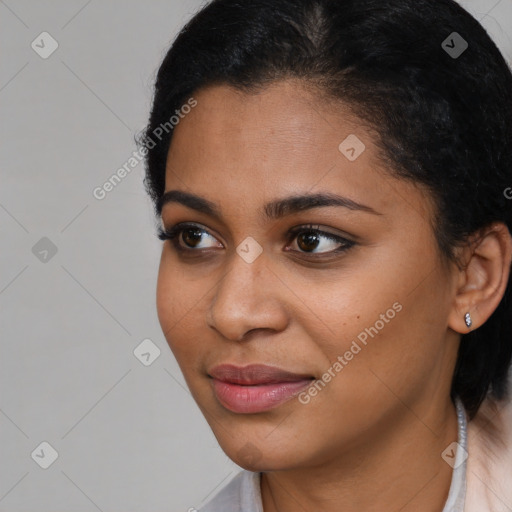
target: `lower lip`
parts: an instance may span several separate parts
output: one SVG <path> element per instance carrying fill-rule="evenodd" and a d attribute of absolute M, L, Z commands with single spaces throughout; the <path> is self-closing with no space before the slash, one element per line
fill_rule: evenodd
<path fill-rule="evenodd" d="M 229 383 L 213 379 L 213 388 L 216 395 L 221 404 L 233 412 L 240 413 L 254 413 L 266 411 L 274 408 L 298 394 L 302 390 L 308 387 L 313 381 L 310 379 L 297 381 L 255 385 L 241 385 Z"/>

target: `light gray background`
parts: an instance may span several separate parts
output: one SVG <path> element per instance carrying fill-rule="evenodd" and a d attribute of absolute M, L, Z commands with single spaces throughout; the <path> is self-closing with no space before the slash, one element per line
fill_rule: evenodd
<path fill-rule="evenodd" d="M 150 106 L 153 77 L 176 32 L 202 4 L 195 0 L 108 1 L 90 0 L 56 1 L 0 0 L 0 43 L 2 50 L 0 73 L 1 137 L 0 240 L 0 314 L 1 336 L 0 381 L 0 512 L 184 511 L 201 506 L 240 469 L 224 455 L 187 389 L 160 329 L 155 308 L 155 289 L 161 243 L 155 236 L 152 208 L 142 186 L 143 166 L 142 161 L 102 200 L 95 199 L 92 192 L 133 156 L 133 135 L 145 125 Z M 512 54 L 512 0 L 469 0 L 461 3 L 487 28 L 510 63 Z M 60 45 L 48 59 L 41 58 L 30 45 L 46 30 Z M 146 338 L 161 350 L 161 355 L 146 367 L 132 352 Z M 57 253 L 41 262 L 31 249 L 45 236 L 57 247 Z M 48 449 L 37 449 L 46 440 L 59 455 L 47 470 L 35 463 L 49 457 Z"/>

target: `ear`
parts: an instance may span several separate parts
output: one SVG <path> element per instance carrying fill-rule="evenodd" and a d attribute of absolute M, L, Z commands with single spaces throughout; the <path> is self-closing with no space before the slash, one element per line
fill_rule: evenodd
<path fill-rule="evenodd" d="M 457 286 L 453 307 L 448 318 L 448 324 L 450 328 L 459 333 L 464 334 L 479 327 L 486 322 L 498 306 L 506 290 L 511 269 L 512 253 L 512 237 L 505 223 L 494 223 L 477 233 L 463 250 L 462 259 L 465 263 L 456 280 Z M 465 322 L 466 312 L 471 314 L 472 325 L 468 327 Z"/>

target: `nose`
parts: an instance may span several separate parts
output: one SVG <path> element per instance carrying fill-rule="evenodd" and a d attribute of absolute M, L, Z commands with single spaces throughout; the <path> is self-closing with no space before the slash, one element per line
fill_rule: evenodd
<path fill-rule="evenodd" d="M 236 253 L 232 257 L 226 272 L 217 284 L 213 298 L 207 312 L 207 324 L 218 332 L 226 339 L 234 341 L 242 341 L 250 331 L 260 330 L 283 331 L 288 324 L 288 316 L 285 306 L 285 296 L 287 288 L 271 269 L 267 266 L 266 259 L 263 252 L 253 263 L 248 263 Z"/>

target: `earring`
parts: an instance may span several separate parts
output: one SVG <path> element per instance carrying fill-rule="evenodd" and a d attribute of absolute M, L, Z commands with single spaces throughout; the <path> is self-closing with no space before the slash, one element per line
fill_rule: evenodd
<path fill-rule="evenodd" d="M 472 320 L 469 312 L 468 311 L 465 315 L 465 322 L 467 327 L 470 328 L 472 324 Z"/>

